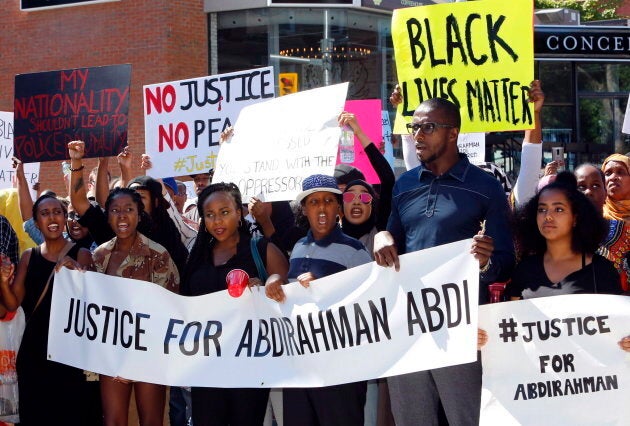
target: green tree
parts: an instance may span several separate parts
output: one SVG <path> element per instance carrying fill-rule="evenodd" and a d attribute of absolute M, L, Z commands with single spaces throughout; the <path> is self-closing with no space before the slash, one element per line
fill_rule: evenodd
<path fill-rule="evenodd" d="M 626 16 L 621 16 L 617 13 L 617 9 L 624 3 L 624 0 L 534 0 L 535 9 L 562 8 L 566 8 L 579 11 L 581 16 L 581 21 L 590 21 L 608 19 L 623 18 Z"/>

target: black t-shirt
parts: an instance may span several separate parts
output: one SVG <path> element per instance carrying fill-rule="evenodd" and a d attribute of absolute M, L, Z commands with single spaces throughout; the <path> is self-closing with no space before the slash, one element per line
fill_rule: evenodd
<path fill-rule="evenodd" d="M 260 276 L 251 250 L 250 239 L 242 236 L 237 245 L 237 253 L 223 265 L 214 266 L 211 262 L 203 264 L 187 266 L 194 268 L 189 278 L 182 283 L 182 288 L 180 292 L 182 295 L 191 296 L 203 295 L 227 289 L 226 277 L 229 272 L 234 269 L 243 269 L 251 278 Z M 266 269 L 266 254 L 268 241 L 264 238 L 260 238 L 257 243 L 258 251 L 262 261 Z M 211 254 L 212 245 L 208 249 Z"/>
<path fill-rule="evenodd" d="M 622 294 L 619 275 L 612 263 L 601 256 L 594 254 L 591 264 L 585 266 L 581 269 L 570 274 L 557 283 L 551 283 L 544 269 L 543 255 L 530 256 L 523 258 L 514 271 L 511 282 L 506 286 L 506 296 L 511 297 L 522 297 L 526 299 L 559 295 L 586 293 Z"/>

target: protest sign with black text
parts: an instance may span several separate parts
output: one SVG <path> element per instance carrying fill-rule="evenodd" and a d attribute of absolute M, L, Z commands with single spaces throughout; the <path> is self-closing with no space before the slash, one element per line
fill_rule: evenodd
<path fill-rule="evenodd" d="M 401 272 L 371 263 L 313 281 L 307 289 L 294 282 L 285 286 L 286 302 L 280 304 L 266 297 L 263 289 L 255 287 L 238 298 L 231 298 L 226 291 L 195 297 L 178 296 L 154 284 L 90 272 L 62 270 L 56 275 L 50 321 L 48 355 L 50 360 L 108 375 L 146 382 L 183 386 L 254 387 L 318 387 L 401 374 L 476 361 L 478 263 L 469 252 L 471 241 L 466 240 L 401 256 Z"/>

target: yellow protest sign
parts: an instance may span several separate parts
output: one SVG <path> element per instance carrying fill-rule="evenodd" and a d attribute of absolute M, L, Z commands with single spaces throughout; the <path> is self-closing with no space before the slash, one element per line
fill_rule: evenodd
<path fill-rule="evenodd" d="M 392 33 L 398 77 L 404 100 L 398 107 L 394 133 L 406 133 L 405 124 L 411 121 L 414 110 L 422 101 L 435 97 L 443 97 L 459 105 L 462 119 L 462 132 L 476 132 L 520 130 L 534 127 L 533 114 L 529 106 L 527 89 L 534 77 L 533 32 L 533 0 L 482 0 L 471 2 L 447 3 L 394 10 L 392 21 Z"/>

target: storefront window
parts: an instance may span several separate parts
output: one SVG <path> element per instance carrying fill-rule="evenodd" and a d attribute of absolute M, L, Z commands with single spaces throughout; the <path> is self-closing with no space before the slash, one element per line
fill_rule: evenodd
<path fill-rule="evenodd" d="M 350 82 L 348 99 L 379 99 L 386 100 L 395 82 L 393 71 L 393 50 L 389 27 L 392 18 L 380 14 L 342 9 L 283 8 L 259 9 L 218 13 L 218 69 L 220 73 L 262 66 L 273 65 L 276 73 L 298 73 L 298 90 L 305 90 L 343 82 Z"/>

